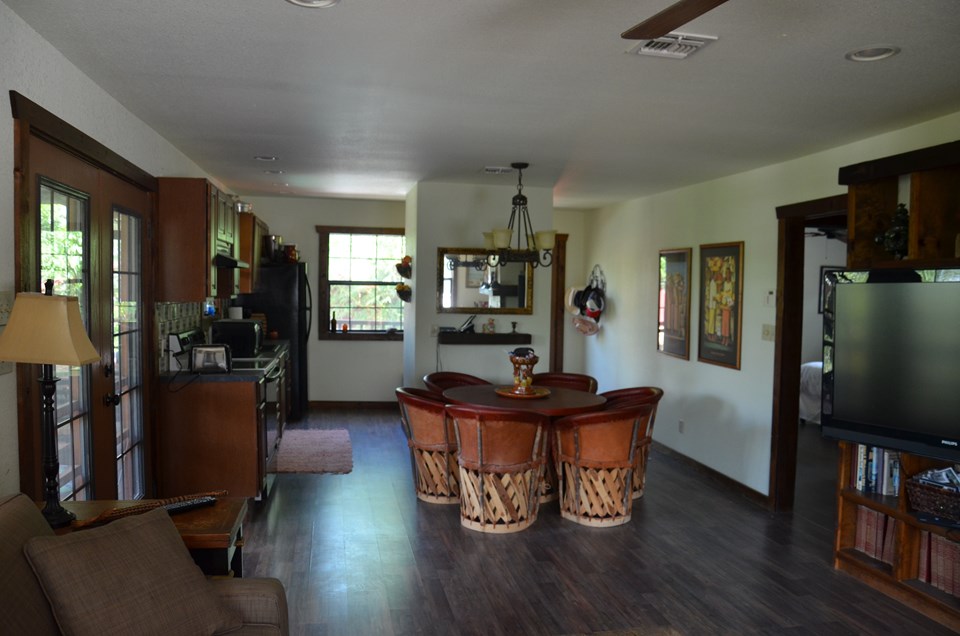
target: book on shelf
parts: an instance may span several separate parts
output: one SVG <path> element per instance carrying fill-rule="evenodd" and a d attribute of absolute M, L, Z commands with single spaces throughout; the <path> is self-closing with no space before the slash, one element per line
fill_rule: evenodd
<path fill-rule="evenodd" d="M 960 545 L 942 536 L 923 530 L 920 534 L 920 541 L 918 579 L 954 596 L 960 596 Z"/>
<path fill-rule="evenodd" d="M 900 480 L 900 457 L 899 452 L 875 446 L 857 444 L 854 458 L 855 464 L 851 472 L 851 487 L 863 493 L 874 493 L 889 496 L 898 496 Z"/>

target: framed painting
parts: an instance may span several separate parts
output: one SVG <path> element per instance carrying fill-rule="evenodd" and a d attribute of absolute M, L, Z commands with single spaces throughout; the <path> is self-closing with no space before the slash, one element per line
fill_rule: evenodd
<path fill-rule="evenodd" d="M 822 314 L 824 309 L 825 293 L 825 276 L 828 272 L 835 271 L 841 271 L 845 268 L 841 266 L 828 266 L 820 266 L 818 305 L 818 313 Z"/>
<path fill-rule="evenodd" d="M 739 370 L 741 361 L 742 317 L 744 261 L 744 242 L 738 242 L 700 245 L 700 295 L 698 360 Z"/>
<path fill-rule="evenodd" d="M 658 323 L 658 337 L 657 350 L 662 353 L 689 360 L 690 302 L 690 288 L 692 248 L 666 249 L 659 252 Z"/>

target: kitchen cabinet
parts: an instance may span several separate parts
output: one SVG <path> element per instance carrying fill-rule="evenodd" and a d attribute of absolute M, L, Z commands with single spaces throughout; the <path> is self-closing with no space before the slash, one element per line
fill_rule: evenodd
<path fill-rule="evenodd" d="M 217 228 L 219 208 L 211 203 L 217 201 L 217 188 L 204 179 L 192 178 L 158 178 L 158 269 L 159 275 L 157 300 L 165 302 L 202 302 L 208 297 L 217 296 L 218 288 L 217 268 L 213 265 L 213 258 L 217 251 Z"/>
<path fill-rule="evenodd" d="M 238 214 L 237 233 L 238 259 L 246 262 L 250 265 L 249 269 L 240 269 L 239 274 L 239 293 L 252 293 L 256 288 L 259 278 L 262 249 L 262 238 L 270 233 L 267 225 L 253 213 L 245 212 Z"/>
<path fill-rule="evenodd" d="M 267 484 L 266 465 L 276 446 L 267 447 L 266 376 L 233 379 L 229 376 L 216 377 L 201 377 L 185 385 L 189 379 L 181 376 L 161 387 L 161 414 L 158 427 L 159 445 L 159 496 L 163 498 L 213 490 L 226 489 L 230 496 L 259 498 L 266 494 Z"/>
<path fill-rule="evenodd" d="M 236 241 L 237 225 L 237 214 L 235 203 L 235 199 L 228 194 L 218 191 L 217 194 L 217 209 L 218 213 L 217 234 L 217 240 L 228 245 L 234 245 Z"/>
<path fill-rule="evenodd" d="M 903 203 L 908 207 L 909 217 L 906 259 L 911 260 L 917 266 L 956 266 L 960 259 L 956 251 L 960 233 L 960 180 L 960 140 L 932 147 L 840 168 L 839 183 L 848 186 L 848 266 L 852 268 L 868 268 L 904 265 L 875 240 L 877 236 L 890 229 L 898 203 Z"/>
<path fill-rule="evenodd" d="M 158 198 L 158 240 L 159 266 L 158 301 L 171 302 L 202 302 L 209 297 L 229 297 L 239 293 L 239 269 L 230 267 L 217 267 L 213 262 L 217 253 L 237 260 L 236 213 L 231 197 L 203 178 L 160 178 Z"/>

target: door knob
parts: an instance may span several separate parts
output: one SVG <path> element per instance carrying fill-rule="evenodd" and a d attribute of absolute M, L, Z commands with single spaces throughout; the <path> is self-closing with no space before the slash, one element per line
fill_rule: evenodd
<path fill-rule="evenodd" d="M 118 394 L 108 394 L 104 396 L 104 402 L 105 406 L 116 406 L 120 404 L 121 398 Z"/>

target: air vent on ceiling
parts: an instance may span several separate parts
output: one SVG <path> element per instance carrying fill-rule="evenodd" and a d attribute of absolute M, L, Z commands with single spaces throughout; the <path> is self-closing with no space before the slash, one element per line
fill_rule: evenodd
<path fill-rule="evenodd" d="M 711 42 L 717 40 L 716 36 L 689 34 L 676 32 L 672 32 L 662 37 L 650 40 L 641 40 L 626 52 L 639 55 L 661 57 L 676 59 L 683 59 L 698 51 Z"/>
<path fill-rule="evenodd" d="M 507 174 L 512 172 L 515 170 L 511 167 L 505 166 L 487 166 L 483 170 L 484 174 L 493 175 L 498 175 Z"/>

